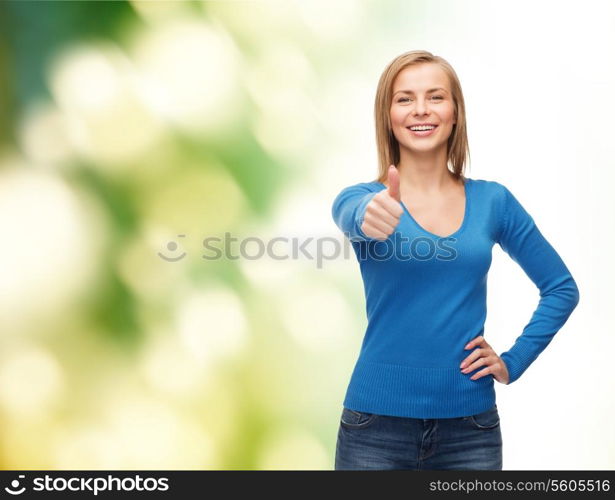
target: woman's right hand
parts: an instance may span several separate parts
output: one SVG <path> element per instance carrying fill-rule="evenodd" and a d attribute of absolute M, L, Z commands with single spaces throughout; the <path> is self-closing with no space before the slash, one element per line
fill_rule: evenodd
<path fill-rule="evenodd" d="M 361 229 L 366 236 L 384 241 L 394 232 L 398 224 L 403 211 L 401 204 L 399 174 L 395 165 L 390 165 L 388 173 L 388 188 L 377 193 L 366 207 L 363 223 Z"/>

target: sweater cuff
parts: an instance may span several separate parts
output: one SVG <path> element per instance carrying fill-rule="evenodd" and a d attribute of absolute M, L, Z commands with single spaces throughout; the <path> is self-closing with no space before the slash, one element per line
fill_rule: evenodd
<path fill-rule="evenodd" d="M 500 358 L 503 360 L 507 367 L 509 375 L 509 381 L 507 385 L 511 384 L 520 378 L 520 377 L 535 359 L 532 353 L 528 352 L 524 352 L 518 345 L 500 355 Z"/>

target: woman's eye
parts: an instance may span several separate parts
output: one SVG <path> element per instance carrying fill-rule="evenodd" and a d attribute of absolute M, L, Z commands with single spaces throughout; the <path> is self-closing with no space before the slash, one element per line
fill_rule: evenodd
<path fill-rule="evenodd" d="M 407 98 L 401 98 L 396 102 L 402 102 L 410 100 Z M 441 96 L 434 96 L 433 99 L 437 99 L 441 100 L 444 98 Z"/>

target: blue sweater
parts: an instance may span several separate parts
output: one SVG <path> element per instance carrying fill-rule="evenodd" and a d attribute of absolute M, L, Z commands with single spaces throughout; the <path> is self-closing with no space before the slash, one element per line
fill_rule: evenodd
<path fill-rule="evenodd" d="M 417 418 L 449 418 L 471 415 L 487 410 L 495 404 L 494 376 L 490 374 L 474 381 L 469 378 L 485 365 L 465 374 L 460 371 L 460 363 L 473 351 L 463 347 L 478 335 L 485 335 L 487 276 L 492 259 L 492 248 L 496 242 L 519 265 L 540 291 L 540 300 L 531 318 L 510 349 L 500 355 L 507 367 L 511 383 L 517 380 L 545 348 L 567 320 L 579 301 L 579 291 L 575 281 L 560 256 L 540 232 L 534 220 L 507 188 L 499 182 L 465 178 L 466 207 L 461 228 L 445 238 L 433 234 L 420 226 L 401 201 L 403 211 L 395 232 L 383 241 L 366 236 L 361 229 L 366 206 L 376 193 L 387 187 L 379 182 L 360 183 L 344 188 L 336 197 L 332 206 L 332 218 L 353 246 L 363 279 L 368 323 L 343 404 L 347 408 L 376 414 Z"/>

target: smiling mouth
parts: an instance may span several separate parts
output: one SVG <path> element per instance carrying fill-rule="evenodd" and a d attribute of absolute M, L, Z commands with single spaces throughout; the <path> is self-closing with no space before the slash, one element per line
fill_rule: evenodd
<path fill-rule="evenodd" d="M 432 128 L 423 130 L 413 130 L 409 127 L 406 127 L 413 137 L 417 138 L 427 138 L 433 135 L 437 129 L 437 125 Z"/>
<path fill-rule="evenodd" d="M 409 130 L 415 132 L 423 132 L 435 130 L 438 126 L 439 125 L 435 125 L 430 128 L 429 128 L 418 130 L 412 130 L 411 126 L 405 127 Z"/>

